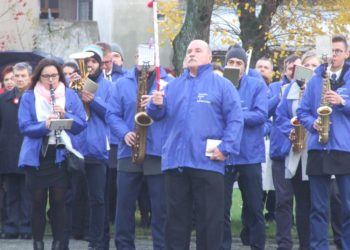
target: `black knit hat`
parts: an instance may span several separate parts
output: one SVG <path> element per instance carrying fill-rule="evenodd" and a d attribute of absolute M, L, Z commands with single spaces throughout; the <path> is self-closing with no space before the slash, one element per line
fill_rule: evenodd
<path fill-rule="evenodd" d="M 246 67 L 247 63 L 247 57 L 246 53 L 242 47 L 239 45 L 237 44 L 232 47 L 231 46 L 226 54 L 225 59 L 225 65 L 226 65 L 228 60 L 232 58 L 237 58 L 243 61 Z"/>

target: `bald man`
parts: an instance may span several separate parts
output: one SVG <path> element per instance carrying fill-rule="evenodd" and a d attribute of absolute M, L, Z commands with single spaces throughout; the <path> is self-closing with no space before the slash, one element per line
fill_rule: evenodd
<path fill-rule="evenodd" d="M 223 231 L 224 201 L 224 162 L 227 155 L 231 153 L 238 154 L 243 126 L 243 120 L 240 101 L 237 91 L 230 81 L 214 73 L 211 63 L 212 57 L 211 51 L 207 43 L 201 40 L 194 40 L 188 45 L 185 62 L 187 67 L 182 75 L 168 84 L 163 92 L 155 92 L 147 108 L 147 112 L 153 119 L 158 120 L 165 118 L 167 135 L 164 139 L 162 158 L 162 169 L 165 174 L 165 183 L 167 214 L 165 236 L 167 249 L 189 249 L 194 204 L 196 225 L 197 249 L 210 250 L 218 250 L 221 246 Z M 216 144 L 210 144 L 214 139 Z"/>

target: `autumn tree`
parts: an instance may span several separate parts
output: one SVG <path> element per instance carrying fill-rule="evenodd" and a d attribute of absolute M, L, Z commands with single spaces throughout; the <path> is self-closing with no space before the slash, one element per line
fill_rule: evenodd
<path fill-rule="evenodd" d="M 16 48 L 19 49 L 27 49 L 32 46 L 25 43 L 25 37 L 28 36 L 28 27 L 34 26 L 33 14 L 28 5 L 27 0 L 0 0 L 0 51 Z"/>
<path fill-rule="evenodd" d="M 214 0 L 188 0 L 187 2 L 185 19 L 180 31 L 176 36 L 173 42 L 174 52 L 173 61 L 173 65 L 178 73 L 182 68 L 183 62 L 188 44 L 195 39 L 200 39 L 209 42 L 210 25 L 213 8 L 214 4 Z"/>
<path fill-rule="evenodd" d="M 253 48 L 253 56 L 251 65 L 254 65 L 257 59 L 264 55 L 272 58 L 275 65 L 288 54 L 295 51 L 300 53 L 314 46 L 315 42 L 315 35 L 320 34 L 329 34 L 344 33 L 350 18 L 347 12 L 350 6 L 350 1 L 342 0 L 327 1 L 295 0 L 284 1 L 280 0 L 215 0 L 215 3 L 206 9 L 212 11 L 211 22 L 202 22 L 198 23 L 198 20 L 203 20 L 203 12 L 199 11 L 202 5 L 205 1 L 193 1 L 187 0 L 185 8 L 186 17 L 182 27 L 175 39 L 172 39 L 174 47 L 174 57 L 173 61 L 176 69 L 179 69 L 183 58 L 185 54 L 185 48 L 190 40 L 198 38 L 208 41 L 209 37 L 208 29 L 210 24 L 213 39 L 219 36 L 223 47 L 227 47 L 238 42 L 242 44 L 245 49 Z M 221 12 L 216 11 L 221 8 L 226 10 L 231 17 L 227 19 L 220 17 Z M 164 13 L 167 16 L 173 16 L 173 12 Z"/>

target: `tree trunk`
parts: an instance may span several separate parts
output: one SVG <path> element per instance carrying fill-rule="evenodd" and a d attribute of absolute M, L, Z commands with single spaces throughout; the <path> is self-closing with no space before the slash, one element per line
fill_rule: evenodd
<path fill-rule="evenodd" d="M 251 68 L 254 68 L 257 60 L 263 56 L 270 56 L 270 52 L 267 46 L 267 38 L 265 34 L 270 31 L 272 17 L 276 13 L 277 7 L 283 2 L 280 0 L 267 0 L 263 1 L 260 12 L 258 17 L 256 17 L 255 12 L 256 4 L 256 0 L 239 0 L 238 10 L 240 10 L 241 14 L 239 17 L 241 33 L 240 36 L 244 49 L 253 48 L 253 52 L 250 65 Z M 245 8 L 248 5 L 254 8 L 255 11 L 249 12 L 249 8 Z"/>
<path fill-rule="evenodd" d="M 184 58 L 186 54 L 186 50 L 190 42 L 195 39 L 200 39 L 209 42 L 210 26 L 211 18 L 214 4 L 214 0 L 187 0 L 187 4 L 185 20 L 183 25 L 180 31 L 175 38 L 173 42 L 174 55 L 172 61 L 174 66 L 177 73 L 181 72 Z"/>

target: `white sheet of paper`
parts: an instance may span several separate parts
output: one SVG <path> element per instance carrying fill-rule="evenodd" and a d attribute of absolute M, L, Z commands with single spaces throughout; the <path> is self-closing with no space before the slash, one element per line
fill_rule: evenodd
<path fill-rule="evenodd" d="M 306 82 L 313 76 L 314 72 L 310 69 L 307 68 L 300 65 L 296 65 L 294 76 L 295 80 L 299 80 L 305 82 Z"/>
<path fill-rule="evenodd" d="M 318 35 L 320 36 L 316 36 L 316 52 L 321 58 L 326 57 L 330 58 L 331 56 L 332 58 L 332 38 L 331 36 L 323 35 Z"/>
<path fill-rule="evenodd" d="M 219 145 L 222 141 L 223 140 L 213 139 L 207 139 L 206 147 L 206 151 L 205 156 L 211 157 L 213 153 L 211 152 L 207 152 L 209 148 L 210 149 L 213 148 Z"/>
<path fill-rule="evenodd" d="M 138 46 L 138 65 L 145 65 L 143 64 L 155 65 L 155 50 L 154 46 L 150 46 L 146 44 L 142 44 Z"/>
<path fill-rule="evenodd" d="M 89 92 L 93 94 L 95 94 L 98 88 L 98 84 L 97 84 L 93 81 L 91 79 L 87 78 L 84 84 L 83 89 L 84 90 Z"/>
<path fill-rule="evenodd" d="M 51 130 L 58 130 L 71 129 L 73 121 L 73 119 L 54 119 L 53 121 L 52 119 L 49 128 Z"/>

